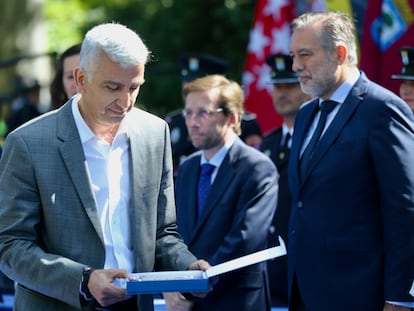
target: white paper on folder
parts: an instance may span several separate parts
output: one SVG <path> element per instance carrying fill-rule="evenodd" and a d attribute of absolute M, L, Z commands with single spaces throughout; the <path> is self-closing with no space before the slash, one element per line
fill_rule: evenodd
<path fill-rule="evenodd" d="M 279 235 L 279 246 L 277 246 L 260 251 L 225 262 L 211 267 L 205 271 L 197 270 L 174 271 L 154 272 L 135 273 L 131 274 L 135 281 L 177 281 L 198 278 L 202 279 L 204 277 L 209 278 L 215 276 L 264 261 L 285 255 L 287 252 L 283 239 Z M 127 279 L 117 279 L 112 283 L 122 288 L 126 288 Z"/>
<path fill-rule="evenodd" d="M 280 245 L 257 252 L 228 261 L 211 267 L 205 271 L 208 278 L 228 272 L 254 264 L 271 259 L 285 255 L 287 253 L 285 244 L 282 238 L 279 235 L 279 243 Z"/>

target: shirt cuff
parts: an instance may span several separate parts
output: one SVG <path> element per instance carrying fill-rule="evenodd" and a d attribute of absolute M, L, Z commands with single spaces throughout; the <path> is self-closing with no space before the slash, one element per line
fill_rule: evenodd
<path fill-rule="evenodd" d="M 409 308 L 414 308 L 414 302 L 403 302 L 389 301 L 385 301 L 388 303 L 392 305 L 399 306 L 401 306 Z"/>

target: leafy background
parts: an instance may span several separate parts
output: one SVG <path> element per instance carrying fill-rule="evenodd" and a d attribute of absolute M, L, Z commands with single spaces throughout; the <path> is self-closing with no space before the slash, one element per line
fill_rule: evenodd
<path fill-rule="evenodd" d="M 254 13 L 255 1 L 241 0 L 207 0 L 203 1 L 185 0 L 98 0 L 73 0 L 69 1 L 61 0 L 46 0 L 45 5 L 45 18 L 49 41 L 48 51 L 62 51 L 67 47 L 81 40 L 85 31 L 95 24 L 112 21 L 119 22 L 133 29 L 139 33 L 153 54 L 153 60 L 147 67 L 146 82 L 138 98 L 138 104 L 148 110 L 161 116 L 182 106 L 179 75 L 177 61 L 180 55 L 187 52 L 206 53 L 225 59 L 232 65 L 228 74 L 230 78 L 240 82 L 245 59 L 249 33 Z"/>

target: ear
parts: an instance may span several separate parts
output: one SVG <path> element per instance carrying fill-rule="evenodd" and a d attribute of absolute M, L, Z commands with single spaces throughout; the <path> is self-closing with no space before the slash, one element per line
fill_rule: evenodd
<path fill-rule="evenodd" d="M 339 65 L 345 64 L 348 56 L 348 52 L 347 48 L 343 45 L 338 45 L 336 49 L 337 59 Z"/>
<path fill-rule="evenodd" d="M 239 122 L 238 117 L 236 114 L 232 113 L 231 113 L 229 117 L 229 123 L 231 127 L 235 127 L 235 125 Z"/>
<path fill-rule="evenodd" d="M 82 93 L 84 89 L 84 86 L 87 81 L 87 77 L 86 75 L 80 67 L 76 67 L 74 70 L 74 80 L 76 87 L 78 93 Z"/>

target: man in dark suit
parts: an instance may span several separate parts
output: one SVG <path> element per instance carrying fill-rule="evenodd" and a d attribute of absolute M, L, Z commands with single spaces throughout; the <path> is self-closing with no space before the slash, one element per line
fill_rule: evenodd
<path fill-rule="evenodd" d="M 291 195 L 288 186 L 288 174 L 287 172 L 291 141 L 296 114 L 302 104 L 311 98 L 309 95 L 303 93 L 300 87 L 296 73 L 292 69 L 292 59 L 290 55 L 278 54 L 274 54 L 267 57 L 266 62 L 271 67 L 271 72 L 270 81 L 273 85 L 273 103 L 275 111 L 283 117 L 283 125 L 265 136 L 260 150 L 265 153 L 273 162 L 276 166 L 279 174 L 279 186 L 277 208 L 269 232 L 269 245 L 272 246 L 277 242 L 277 237 L 280 236 L 287 242 L 287 235 L 290 211 L 291 207 Z M 272 303 L 272 306 L 288 306 L 287 275 L 287 257 L 283 256 L 267 262 L 268 266 L 270 291 Z"/>
<path fill-rule="evenodd" d="M 71 311 L 80 310 L 153 311 L 153 299 L 151 295 L 126 296 L 125 290 L 112 282 L 118 278 L 127 278 L 131 272 L 146 272 L 156 270 L 180 270 L 190 268 L 207 268 L 206 262 L 198 261 L 189 251 L 176 230 L 171 153 L 168 126 L 162 119 L 134 107 L 140 88 L 144 82 L 145 65 L 150 52 L 136 33 L 121 24 L 109 23 L 93 27 L 86 35 L 81 48 L 80 66 L 73 71 L 78 94 L 59 109 L 45 114 L 10 133 L 6 139 L 0 165 L 0 269 L 17 283 L 14 304 L 15 311 Z"/>
<path fill-rule="evenodd" d="M 237 136 L 240 132 L 240 122 L 243 111 L 244 94 L 237 82 L 231 81 L 220 75 L 210 75 L 187 83 L 182 90 L 185 103 L 184 114 L 191 141 L 200 151 L 190 156 L 180 167 L 176 182 L 176 197 L 178 229 L 189 248 L 196 256 L 207 260 L 214 265 L 266 248 L 268 229 L 276 207 L 277 197 L 277 172 L 273 163 L 261 152 L 245 144 Z M 270 310 L 270 304 L 266 286 L 266 263 L 261 263 L 220 276 L 212 291 L 202 300 L 192 302 L 184 299 L 180 294 L 164 294 L 169 310 L 178 310 L 182 307 L 193 310 L 236 310 L 240 311 L 261 310 Z M 209 179 L 205 186 L 200 185 L 205 175 L 199 174 L 209 165 L 211 169 Z M 211 187 L 204 202 L 200 202 L 205 189 Z"/>
<path fill-rule="evenodd" d="M 399 94 L 402 99 L 409 105 L 412 111 L 414 111 L 414 47 L 401 47 L 400 50 L 400 55 L 403 66 L 402 67 L 401 73 L 392 75 L 392 79 L 400 80 L 401 82 L 399 90 Z"/>
<path fill-rule="evenodd" d="M 288 278 L 290 294 L 290 310 L 295 311 L 407 310 L 414 305 L 414 298 L 408 294 L 414 277 L 414 165 L 414 117 L 407 104 L 394 94 L 369 80 L 357 67 L 357 53 L 352 19 L 344 13 L 332 12 L 303 14 L 292 22 L 291 53 L 293 60 L 293 70 L 297 72 L 302 89 L 306 93 L 318 97 L 299 110 L 296 119 L 289 165 L 289 183 L 292 194 L 292 208 L 289 229 L 288 264 Z"/>

